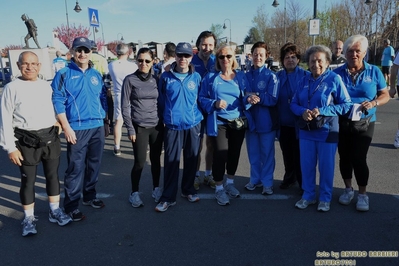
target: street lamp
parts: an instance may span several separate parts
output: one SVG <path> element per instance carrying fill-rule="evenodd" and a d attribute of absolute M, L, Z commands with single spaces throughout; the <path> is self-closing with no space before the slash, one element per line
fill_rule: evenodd
<path fill-rule="evenodd" d="M 375 66 L 376 62 L 377 48 L 377 38 L 378 16 L 378 1 L 376 1 L 376 19 L 375 36 L 374 53 L 374 59 L 373 61 Z M 366 0 L 364 4 L 371 5 L 373 1 L 371 0 Z"/>
<path fill-rule="evenodd" d="M 119 33 L 117 35 L 117 41 L 119 38 L 118 39 L 119 34 L 121 35 L 120 41 L 124 42 L 122 41 L 124 41 L 123 34 L 121 33 Z"/>
<path fill-rule="evenodd" d="M 229 21 L 230 31 L 230 40 L 229 44 L 231 45 L 232 40 L 231 37 L 231 23 L 230 19 L 226 19 L 224 21 L 223 29 L 226 29 L 227 28 L 225 23 L 226 21 L 227 20 Z"/>
<path fill-rule="evenodd" d="M 67 23 L 67 29 L 68 43 L 70 43 L 70 31 L 69 22 L 68 13 L 67 0 L 65 0 L 66 15 Z M 76 4 L 74 8 L 74 11 L 78 13 L 82 10 L 80 6 L 79 5 L 78 1 L 76 1 Z"/>
<path fill-rule="evenodd" d="M 286 42 L 286 0 L 284 0 L 284 45 Z M 277 0 L 274 0 L 272 4 L 272 6 L 276 8 L 279 4 Z"/>

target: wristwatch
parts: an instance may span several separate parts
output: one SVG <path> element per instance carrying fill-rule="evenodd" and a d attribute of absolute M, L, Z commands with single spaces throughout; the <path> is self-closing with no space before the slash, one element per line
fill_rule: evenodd
<path fill-rule="evenodd" d="M 377 99 L 374 100 L 376 104 L 375 106 L 378 106 L 378 102 Z"/>

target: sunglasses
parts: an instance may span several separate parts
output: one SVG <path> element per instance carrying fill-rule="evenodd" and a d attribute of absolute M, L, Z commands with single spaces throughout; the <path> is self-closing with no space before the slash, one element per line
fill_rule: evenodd
<path fill-rule="evenodd" d="M 233 57 L 233 56 L 229 54 L 227 55 L 220 55 L 219 54 L 218 59 L 224 60 L 225 58 L 230 59 Z"/>
<path fill-rule="evenodd" d="M 83 50 L 86 54 L 90 53 L 90 49 L 89 49 L 85 47 L 78 47 L 80 48 L 76 48 L 75 51 L 79 53 L 82 53 Z"/>
<path fill-rule="evenodd" d="M 177 57 L 182 58 L 182 57 L 186 58 L 190 58 L 192 56 L 188 54 L 177 54 Z"/>
<path fill-rule="evenodd" d="M 148 64 L 152 62 L 152 60 L 144 59 L 146 60 L 142 59 L 138 59 L 137 61 L 140 63 L 146 62 L 144 63 Z"/>

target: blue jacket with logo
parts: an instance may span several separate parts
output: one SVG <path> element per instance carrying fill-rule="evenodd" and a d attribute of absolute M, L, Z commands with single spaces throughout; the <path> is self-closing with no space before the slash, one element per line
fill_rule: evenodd
<path fill-rule="evenodd" d="M 278 129 L 278 115 L 277 106 L 279 91 L 279 81 L 276 75 L 269 69 L 265 65 L 258 69 L 251 68 L 246 74 L 247 79 L 250 85 L 249 89 L 247 91 L 247 96 L 254 94 L 258 95 L 260 99 L 260 102 L 254 105 L 250 105 L 248 110 L 251 114 L 251 119 L 248 119 L 250 132 L 265 133 Z"/>
<path fill-rule="evenodd" d="M 292 100 L 290 107 L 293 113 L 300 119 L 304 111 L 318 108 L 320 115 L 323 116 L 328 117 L 328 122 L 324 124 L 321 128 L 309 131 L 305 130 L 299 130 L 299 138 L 308 140 L 334 143 L 338 142 L 338 130 L 339 132 L 338 116 L 345 114 L 350 110 L 353 105 L 345 85 L 340 76 L 330 70 L 326 70 L 321 76 L 315 79 L 313 78 L 311 73 L 307 72 L 305 76 L 298 82 L 298 88 Z"/>
<path fill-rule="evenodd" d="M 106 96 L 107 90 L 102 80 L 102 75 L 96 70 L 90 67 L 84 72 L 72 61 L 67 67 L 63 68 L 56 73 L 51 85 L 53 90 L 52 99 L 56 115 L 57 114 L 65 113 L 72 130 L 81 130 L 90 129 L 103 126 L 103 121 L 107 107 Z"/>
<path fill-rule="evenodd" d="M 176 76 L 174 70 L 177 63 L 173 63 L 171 67 L 170 71 L 166 71 L 161 75 L 158 88 L 159 92 L 158 106 L 160 111 L 160 115 L 166 127 L 176 130 L 184 130 L 189 129 L 195 126 L 203 120 L 203 116 L 197 102 L 201 81 L 201 76 L 196 72 L 194 70 L 192 65 L 190 65 L 190 69 L 188 74 L 182 81 Z"/>

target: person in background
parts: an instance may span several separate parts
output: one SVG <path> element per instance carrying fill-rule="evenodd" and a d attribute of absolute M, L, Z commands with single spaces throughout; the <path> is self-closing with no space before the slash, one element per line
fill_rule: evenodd
<path fill-rule="evenodd" d="M 111 85 L 109 75 L 108 62 L 105 57 L 99 54 L 97 45 L 94 41 L 90 41 L 92 46 L 91 49 L 92 51 L 90 59 L 93 68 L 100 72 L 105 85 L 107 89 L 107 98 L 108 114 L 107 113 L 108 120 L 104 122 L 107 129 L 106 138 L 109 134 L 113 135 L 114 125 L 114 103 L 111 89 Z"/>
<path fill-rule="evenodd" d="M 183 148 L 183 174 L 181 182 L 181 196 L 185 198 L 190 202 L 196 202 L 200 199 L 196 193 L 194 186 L 194 182 L 199 153 L 199 148 L 201 136 L 201 123 L 203 116 L 197 102 L 198 100 L 198 94 L 201 82 L 201 76 L 196 72 L 191 64 L 193 53 L 191 45 L 183 42 L 176 45 L 176 62 L 172 64 L 170 70 L 163 73 L 159 81 L 159 99 L 158 103 L 162 120 L 165 126 L 164 143 L 164 188 L 160 201 L 155 210 L 159 212 L 164 212 L 171 206 L 175 206 L 179 179 L 179 170 L 181 151 Z"/>
<path fill-rule="evenodd" d="M 249 85 L 244 73 L 236 70 L 238 66 L 233 47 L 226 45 L 222 45 L 216 52 L 217 61 L 215 66 L 217 72 L 209 72 L 202 81 L 199 101 L 202 109 L 207 114 L 206 129 L 206 133 L 209 138 L 214 149 L 212 169 L 214 179 L 216 183 L 215 196 L 217 203 L 222 206 L 230 204 L 229 196 L 233 198 L 239 197 L 240 193 L 234 185 L 234 177 L 238 166 L 241 149 L 245 134 L 244 127 L 238 128 L 234 128 L 235 123 L 230 125 L 229 122 L 243 117 L 244 115 L 246 97 L 244 97 Z M 225 185 L 223 185 L 224 176 L 227 171 L 227 176 Z"/>
<path fill-rule="evenodd" d="M 132 190 L 130 194 L 129 201 L 133 207 L 139 207 L 144 205 L 139 193 L 139 184 L 143 168 L 146 163 L 147 151 L 148 144 L 150 148 L 150 156 L 153 187 L 152 195 L 157 203 L 161 195 L 161 191 L 159 184 L 161 169 L 160 157 L 162 148 L 163 138 L 163 125 L 158 116 L 158 96 L 159 96 L 156 76 L 151 72 L 154 57 L 153 52 L 148 48 L 140 48 L 137 54 L 138 70 L 127 76 L 124 80 L 122 90 L 122 102 L 121 107 L 123 120 L 128 132 L 128 137 L 133 146 L 134 160 L 134 164 L 131 173 L 131 180 Z"/>
<path fill-rule="evenodd" d="M 385 80 L 388 86 L 391 84 L 389 84 L 390 80 L 390 71 L 392 64 L 393 66 L 393 61 L 395 57 L 395 52 L 392 46 L 390 46 L 390 41 L 391 40 L 387 39 L 385 40 L 384 41 L 384 47 L 385 47 L 383 51 L 381 60 L 382 72 L 384 75 Z M 393 86 L 395 85 L 394 83 Z"/>
<path fill-rule="evenodd" d="M 300 155 L 299 140 L 297 135 L 296 124 L 297 117 L 292 112 L 290 109 L 290 104 L 297 88 L 296 84 L 306 75 L 306 71 L 302 69 L 299 65 L 301 54 L 298 46 L 289 42 L 281 47 L 280 52 L 280 62 L 282 62 L 283 69 L 277 73 L 279 81 L 279 86 L 278 109 L 280 125 L 279 131 L 279 139 L 280 147 L 282 152 L 285 172 L 283 179 L 279 187 L 282 189 L 287 189 L 296 183 L 298 183 L 300 189 L 302 192 L 302 176 L 300 162 Z"/>
<path fill-rule="evenodd" d="M 35 183 L 38 165 L 42 162 L 46 185 L 46 190 L 50 206 L 49 217 L 50 222 L 63 226 L 71 222 L 71 218 L 60 208 L 60 186 L 58 172 L 61 150 L 59 135 L 61 131 L 60 125 L 56 120 L 51 98 L 52 91 L 49 83 L 38 78 L 41 66 L 37 55 L 29 51 L 21 53 L 18 59 L 17 65 L 22 75 L 5 86 L 0 100 L 0 144 L 7 153 L 11 163 L 20 167 L 21 181 L 19 194 L 25 217 L 22 223 L 22 236 L 37 235 L 36 224 L 37 219 L 34 214 L 35 198 Z M 40 102 L 40 108 L 36 105 Z"/>
<path fill-rule="evenodd" d="M 123 43 L 119 43 L 116 48 L 117 57 L 118 59 L 113 61 L 108 64 L 109 73 L 111 77 L 113 83 L 114 101 L 114 114 L 113 116 L 115 120 L 114 127 L 114 148 L 113 153 L 117 156 L 121 155 L 121 149 L 120 145 L 121 141 L 122 133 L 123 120 L 121 110 L 121 101 L 122 85 L 125 77 L 130 74 L 134 73 L 138 68 L 136 64 L 132 62 L 128 61 L 129 51 L 129 46 Z"/>
<path fill-rule="evenodd" d="M 319 203 L 317 209 L 319 211 L 326 212 L 330 210 L 330 204 L 332 196 L 335 162 L 336 149 L 337 149 L 339 127 L 338 123 L 339 115 L 345 114 L 350 110 L 352 103 L 346 88 L 340 77 L 332 71 L 328 69 L 331 61 L 331 52 L 328 47 L 321 45 L 316 45 L 309 48 L 306 52 L 305 58 L 310 70 L 298 83 L 298 88 L 293 97 L 290 107 L 293 113 L 299 117 L 301 123 L 298 122 L 299 131 L 300 153 L 300 157 L 302 176 L 302 187 L 304 191 L 301 199 L 294 205 L 300 209 L 305 209 L 310 205 L 316 203 L 316 165 L 318 165 L 319 173 Z"/>
<path fill-rule="evenodd" d="M 330 64 L 330 70 L 333 70 L 343 65 L 346 61 L 346 60 L 343 54 L 342 55 L 343 49 L 343 42 L 340 40 L 336 40 L 338 41 L 333 42 L 332 49 L 332 61 Z"/>
<path fill-rule="evenodd" d="M 195 71 L 201 75 L 201 78 L 204 78 L 206 74 L 210 73 L 215 71 L 216 58 L 214 54 L 214 50 L 217 44 L 217 40 L 216 35 L 209 31 L 201 32 L 196 41 L 196 46 L 199 52 L 193 56 L 192 63 L 195 67 Z M 197 169 L 196 175 L 194 183 L 194 189 L 199 190 L 201 182 L 202 183 L 209 186 L 214 189 L 215 187 L 215 182 L 212 175 L 213 149 L 210 139 L 207 135 L 205 139 L 206 150 L 205 153 L 205 168 L 204 177 L 201 181 L 200 169 L 201 161 L 201 153 L 203 146 L 204 138 L 201 138 Z M 206 113 L 205 115 L 204 123 L 206 120 Z"/>
<path fill-rule="evenodd" d="M 252 191 L 257 187 L 263 186 L 262 195 L 273 195 L 273 177 L 275 166 L 275 146 L 274 142 L 277 135 L 278 123 L 278 113 L 276 105 L 278 101 L 279 87 L 279 82 L 277 76 L 264 64 L 269 53 L 267 44 L 263 42 L 258 42 L 253 45 L 251 49 L 253 61 L 253 67 L 247 71 L 246 76 L 250 85 L 247 91 L 247 103 L 251 104 L 248 110 L 249 113 L 248 118 L 249 129 L 246 134 L 246 144 L 249 161 L 251 166 L 250 173 L 250 181 L 245 186 L 246 189 Z"/>
<path fill-rule="evenodd" d="M 67 158 L 68 164 L 65 174 L 64 182 L 65 190 L 64 208 L 66 213 L 69 213 L 73 221 L 82 221 L 85 217 L 78 207 L 81 196 L 81 188 L 83 184 L 83 205 L 91 206 L 97 210 L 105 206 L 102 200 L 98 199 L 96 189 L 105 141 L 104 120 L 106 116 L 107 106 L 106 98 L 107 90 L 102 80 L 102 75 L 89 64 L 89 60 L 91 55 L 91 42 L 85 37 L 76 37 L 72 44 L 74 55 L 70 64 L 58 72 L 54 78 L 51 85 L 53 90 L 52 99 L 56 115 L 64 131 L 65 139 L 67 143 Z"/>
<path fill-rule="evenodd" d="M 390 70 L 390 84 L 391 84 L 389 92 L 391 98 L 394 98 L 396 93 L 399 92 L 399 86 L 397 82 L 398 73 L 399 69 L 399 53 L 397 53 L 393 62 L 393 64 Z M 398 121 L 398 125 L 396 134 L 394 140 L 394 147 L 398 149 L 399 147 L 399 119 Z"/>
<path fill-rule="evenodd" d="M 339 155 L 339 164 L 341 175 L 345 184 L 345 191 L 339 198 L 339 203 L 345 205 L 349 205 L 354 197 L 354 193 L 352 185 L 352 175 L 354 174 L 359 189 L 356 206 L 357 211 L 369 211 L 369 199 L 366 193 L 366 189 L 369 177 L 369 169 L 367 163 L 367 154 L 374 132 L 377 107 L 382 105 L 389 101 L 389 95 L 384 77 L 378 67 L 368 64 L 364 60 L 368 46 L 368 42 L 367 38 L 361 35 L 353 35 L 346 40 L 344 46 L 344 52 L 347 59 L 346 64 L 334 70 L 342 79 L 347 88 L 353 104 L 359 104 L 362 112 L 362 119 L 371 118 L 368 128 L 361 132 L 357 132 L 348 126 L 351 118 L 349 112 L 340 118 L 340 125 L 338 149 Z"/>
<path fill-rule="evenodd" d="M 250 53 L 248 53 L 246 57 L 245 63 L 246 65 L 246 69 L 248 72 L 251 68 L 253 59 L 252 58 L 252 54 Z"/>
<path fill-rule="evenodd" d="M 164 59 L 162 63 L 162 74 L 165 70 L 165 68 L 169 70 L 172 63 L 175 62 L 175 58 L 176 54 L 175 55 L 176 46 L 174 43 L 170 42 L 169 42 L 165 44 L 165 48 L 163 53 L 163 57 Z"/>
<path fill-rule="evenodd" d="M 60 56 L 62 55 L 61 51 L 57 51 L 56 53 L 56 57 L 53 61 L 53 69 L 54 73 L 57 73 L 59 70 L 63 68 L 67 65 L 67 61 Z"/>

